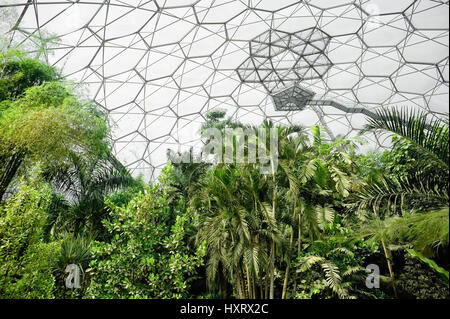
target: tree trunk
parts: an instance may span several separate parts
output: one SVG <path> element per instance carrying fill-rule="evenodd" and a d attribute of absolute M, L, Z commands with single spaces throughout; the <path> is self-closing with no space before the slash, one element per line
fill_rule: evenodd
<path fill-rule="evenodd" d="M 269 299 L 274 299 L 274 268 L 275 258 L 275 245 L 274 241 L 272 241 L 271 246 L 271 253 L 270 272 L 270 284 Z"/>
<path fill-rule="evenodd" d="M 286 299 L 287 288 L 289 275 L 291 262 L 291 252 L 293 244 L 294 236 L 294 229 L 292 228 L 289 245 L 288 250 L 288 259 L 286 268 L 284 281 L 283 286 L 282 295 L 281 299 Z"/>
<path fill-rule="evenodd" d="M 0 170 L 0 202 L 3 197 L 8 187 L 12 181 L 24 160 L 25 156 L 25 151 L 19 151 L 6 158 L 1 158 L 0 161 L 4 164 L 4 168 Z"/>
<path fill-rule="evenodd" d="M 260 299 L 264 299 L 265 298 L 263 289 L 263 285 L 261 282 L 259 288 L 260 297 L 259 295 Z"/>
<path fill-rule="evenodd" d="M 252 293 L 253 299 L 257 299 L 256 290 L 256 283 L 255 285 L 256 278 L 253 278 L 252 283 Z"/>
<path fill-rule="evenodd" d="M 245 263 L 246 270 L 247 284 L 248 298 L 251 299 L 252 299 L 251 283 L 250 280 L 250 273 L 248 265 L 248 262 Z"/>
<path fill-rule="evenodd" d="M 290 269 L 291 261 L 291 253 L 293 245 L 294 239 L 294 228 L 292 227 L 288 251 L 288 259 L 285 274 L 282 293 L 282 299 L 285 299 L 286 297 L 288 281 Z M 292 221 L 294 222 L 295 218 L 295 214 L 297 202 L 295 197 L 294 201 Z"/>
<path fill-rule="evenodd" d="M 389 250 L 386 245 L 384 240 L 382 240 L 382 244 L 387 262 L 388 267 L 392 284 L 393 289 L 395 298 L 398 298 L 395 280 L 395 278 L 392 266 L 391 254 L 390 254 Z"/>
<path fill-rule="evenodd" d="M 270 270 L 268 268 L 268 272 L 266 273 L 265 284 L 265 299 L 268 299 L 269 295 L 269 274 Z"/>
<path fill-rule="evenodd" d="M 241 281 L 239 275 L 238 271 L 237 273 L 236 271 L 235 279 L 236 283 L 236 287 L 238 296 L 238 299 L 243 299 L 243 295 Z"/>
<path fill-rule="evenodd" d="M 302 237 L 302 228 L 301 230 L 302 224 L 302 219 L 301 212 L 298 217 L 298 239 L 297 252 L 297 256 L 300 256 L 301 250 L 302 240 L 301 235 Z"/>
<path fill-rule="evenodd" d="M 297 252 L 297 257 L 299 257 L 301 252 L 301 248 L 302 242 L 301 238 L 302 234 L 301 228 L 302 216 L 302 211 L 300 210 L 298 218 L 298 235 Z M 296 291 L 297 287 L 297 281 L 295 278 L 294 287 L 294 292 Z"/>
<path fill-rule="evenodd" d="M 275 260 L 275 244 L 273 240 L 272 239 L 271 247 L 271 251 L 270 272 L 270 286 L 269 299 L 274 299 L 274 268 Z M 276 213 L 277 191 L 277 187 L 274 167 L 272 167 L 273 179 L 274 186 L 272 202 L 272 217 L 275 224 L 276 222 Z M 273 165 L 273 160 L 272 163 Z"/>

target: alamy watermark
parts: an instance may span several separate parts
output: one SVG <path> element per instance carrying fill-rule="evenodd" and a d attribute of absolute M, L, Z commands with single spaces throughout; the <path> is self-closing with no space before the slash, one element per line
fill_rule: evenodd
<path fill-rule="evenodd" d="M 368 275 L 366 278 L 366 287 L 370 289 L 372 289 L 376 288 L 376 289 L 380 288 L 380 271 L 379 266 L 374 264 L 369 264 L 366 268 Z"/>
<path fill-rule="evenodd" d="M 81 287 L 80 282 L 80 276 L 81 272 L 79 266 L 75 264 L 70 264 L 66 266 L 65 272 L 69 274 L 66 278 L 65 283 L 66 288 L 71 289 L 76 289 Z"/>

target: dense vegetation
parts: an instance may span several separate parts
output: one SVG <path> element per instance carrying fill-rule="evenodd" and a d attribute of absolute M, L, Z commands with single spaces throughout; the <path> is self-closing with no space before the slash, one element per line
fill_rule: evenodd
<path fill-rule="evenodd" d="M 358 147 L 365 142 L 362 138 L 331 140 L 322 128 L 314 126 L 309 131 L 299 126 L 285 127 L 266 121 L 258 127 L 248 126 L 225 118 L 226 114 L 220 111 L 209 112 L 203 128 L 262 130 L 277 129 L 279 166 L 273 174 L 260 174 L 260 164 L 177 163 L 175 151 L 168 153 L 171 160 L 156 183 L 133 177 L 113 155 L 107 116 L 94 104 L 76 95 L 56 70 L 17 51 L 5 51 L 0 57 L 0 297 L 5 298 L 298 298 L 449 298 L 448 281 L 449 210 L 448 206 L 449 142 L 448 120 L 400 108 L 380 111 L 378 120 L 370 119 L 366 129 L 391 135 L 392 147 L 386 151 L 358 152 Z M 74 263 L 82 269 L 80 289 L 65 288 L 66 267 Z M 366 266 L 376 264 L 381 270 L 381 287 L 374 289 L 366 287 Z"/>

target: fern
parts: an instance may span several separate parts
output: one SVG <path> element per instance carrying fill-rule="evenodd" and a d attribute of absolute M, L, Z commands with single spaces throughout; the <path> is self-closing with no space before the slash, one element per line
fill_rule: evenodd
<path fill-rule="evenodd" d="M 334 209 L 329 206 L 317 206 L 316 208 L 318 224 L 321 230 L 324 230 L 328 224 L 333 222 L 335 215 L 335 213 Z"/>
<path fill-rule="evenodd" d="M 356 267 L 351 267 L 346 270 L 342 275 L 343 278 L 348 277 L 362 273 L 365 273 L 365 269 L 359 266 L 354 266 Z"/>
<path fill-rule="evenodd" d="M 327 257 L 340 254 L 346 255 L 352 258 L 354 257 L 354 253 L 352 252 L 348 249 L 344 247 L 339 247 L 330 251 L 327 255 Z"/>
<path fill-rule="evenodd" d="M 341 284 L 342 279 L 339 273 L 339 269 L 335 264 L 328 262 L 327 263 L 323 263 L 321 266 L 325 273 L 325 279 L 328 286 L 342 299 L 346 298 L 348 297 L 348 293 L 347 289 L 343 288 Z"/>
<path fill-rule="evenodd" d="M 325 258 L 318 256 L 306 256 L 308 257 L 303 257 L 301 260 L 301 266 L 299 270 L 296 271 L 299 272 L 304 272 L 312 268 L 312 266 L 318 263 L 321 263 L 326 261 Z"/>

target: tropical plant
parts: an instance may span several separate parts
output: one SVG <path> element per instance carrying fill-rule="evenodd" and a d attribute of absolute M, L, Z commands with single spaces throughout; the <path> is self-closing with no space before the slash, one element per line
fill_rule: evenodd
<path fill-rule="evenodd" d="M 192 221 L 187 211 L 180 209 L 183 205 L 172 207 L 167 203 L 172 188 L 164 182 L 174 169 L 169 165 L 163 171 L 159 184 L 146 188 L 144 193 L 139 194 L 125 206 L 116 206 L 109 202 L 112 221 L 105 221 L 105 225 L 112 238 L 109 243 L 96 241 L 92 242 L 92 260 L 87 272 L 90 276 L 91 280 L 86 296 L 90 298 L 179 298 L 186 297 L 189 290 L 189 282 L 194 279 L 196 268 L 202 265 L 205 252 L 204 244 L 199 245 L 196 251 L 190 251 L 185 242 Z"/>
<path fill-rule="evenodd" d="M 414 247 L 423 251 L 443 245 L 448 245 L 449 200 L 448 193 L 449 155 L 449 132 L 448 121 L 440 118 L 434 118 L 425 113 L 408 110 L 390 109 L 383 109 L 377 113 L 377 117 L 370 120 L 366 130 L 380 131 L 398 135 L 400 138 L 393 139 L 394 159 L 398 159 L 400 153 L 413 149 L 415 156 L 413 161 L 408 161 L 408 166 L 399 175 L 398 168 L 394 168 L 398 174 L 388 175 L 376 182 L 367 183 L 356 192 L 353 205 L 364 218 L 368 217 L 370 221 L 362 228 L 361 236 L 369 236 L 381 242 L 384 250 L 395 295 L 397 294 L 389 244 L 395 242 Z M 400 218 L 390 217 L 394 215 L 402 216 Z"/>
<path fill-rule="evenodd" d="M 28 179 L 21 178 L 17 192 L 0 207 L 0 297 L 5 298 L 52 298 L 54 286 L 53 266 L 55 262 L 55 257 L 61 245 L 58 241 L 44 242 L 43 230 L 51 198 L 51 189 L 48 184 L 45 184 L 39 174 L 39 169 Z"/>
<path fill-rule="evenodd" d="M 71 165 L 48 176 L 56 192 L 61 194 L 68 200 L 60 202 L 54 202 L 55 206 L 49 227 L 55 227 L 61 230 L 72 232 L 77 236 L 80 232 L 85 231 L 91 236 L 105 239 L 107 235 L 101 222 L 108 217 L 108 212 L 105 203 L 105 197 L 123 188 L 136 186 L 139 183 L 132 177 L 128 171 L 110 152 L 104 154 L 100 154 L 86 159 L 73 156 L 71 159 Z M 59 203 L 64 209 L 57 210 L 56 208 Z"/>
<path fill-rule="evenodd" d="M 68 234 L 61 241 L 61 248 L 55 258 L 55 263 L 53 269 L 53 274 L 55 278 L 55 288 L 54 293 L 56 298 L 79 298 L 84 295 L 89 283 L 89 278 L 85 272 L 89 265 L 91 258 L 91 250 L 90 252 L 92 238 L 85 236 L 79 236 L 77 237 L 72 234 Z M 73 289 L 67 289 L 66 284 L 67 273 L 66 270 L 68 265 L 77 265 L 80 271 L 80 287 Z"/>
<path fill-rule="evenodd" d="M 2 197 L 19 171 L 35 165 L 39 160 L 42 164 L 42 169 L 47 176 L 57 170 L 70 167 L 70 159 L 76 157 L 87 157 L 94 154 L 103 154 L 108 148 L 108 127 L 105 121 L 92 106 L 82 104 L 69 92 L 65 86 L 57 82 L 49 82 L 41 85 L 28 88 L 22 97 L 10 103 L 9 107 L 3 110 L 0 114 L 0 158 L 0 197 Z"/>
<path fill-rule="evenodd" d="M 380 215 L 380 208 L 389 207 L 388 214 L 392 215 L 397 213 L 401 215 L 403 210 L 414 209 L 414 210 L 431 211 L 447 208 L 449 201 L 448 193 L 449 159 L 449 131 L 448 120 L 430 117 L 427 113 L 408 110 L 384 109 L 377 113 L 377 117 L 369 120 L 370 124 L 365 129 L 397 135 L 401 138 L 394 139 L 394 151 L 399 147 L 404 148 L 405 143 L 409 144 L 414 150 L 415 160 L 409 174 L 402 175 L 398 174 L 388 176 L 377 183 L 366 184 L 357 194 L 355 202 L 360 212 L 370 208 L 376 215 Z"/>
<path fill-rule="evenodd" d="M 9 50 L 0 53 L 0 102 L 4 102 L 6 100 L 13 101 L 20 97 L 28 88 L 41 85 L 45 82 L 53 82 L 61 79 L 61 75 L 52 67 L 36 59 L 29 58 L 26 54 L 18 50 Z"/>
<path fill-rule="evenodd" d="M 300 286 L 302 292 L 297 296 L 304 297 L 307 290 L 311 292 L 305 296 L 311 297 L 315 294 L 326 294 L 325 288 L 331 290 L 329 297 L 337 297 L 343 299 L 356 298 L 355 293 L 365 293 L 361 289 L 357 282 L 362 282 L 365 274 L 365 269 L 358 264 L 355 258 L 355 253 L 344 247 L 340 247 L 327 249 L 317 249 L 316 253 L 323 252 L 319 255 L 313 255 L 309 254 L 303 257 L 299 257 L 297 263 L 298 265 L 297 272 L 302 273 L 311 272 L 305 278 Z M 318 290 L 310 289 L 318 285 L 313 283 L 318 280 L 323 283 L 321 289 Z M 327 246 L 324 242 L 317 242 L 313 245 L 318 245 Z"/>
<path fill-rule="evenodd" d="M 267 258 L 267 253 L 263 248 L 266 243 L 267 237 L 275 234 L 273 220 L 267 211 L 269 205 L 261 200 L 261 194 L 267 186 L 257 171 L 256 175 L 251 167 L 237 167 L 226 165 L 219 165 L 206 173 L 196 186 L 196 191 L 191 200 L 192 211 L 199 216 L 200 222 L 198 236 L 198 241 L 207 243 L 208 260 L 207 265 L 207 277 L 210 288 L 218 288 L 221 295 L 227 297 L 226 283 L 233 283 L 236 288 L 235 294 L 240 298 L 250 297 L 256 293 L 256 285 L 260 286 L 261 273 L 265 267 L 263 263 Z"/>

